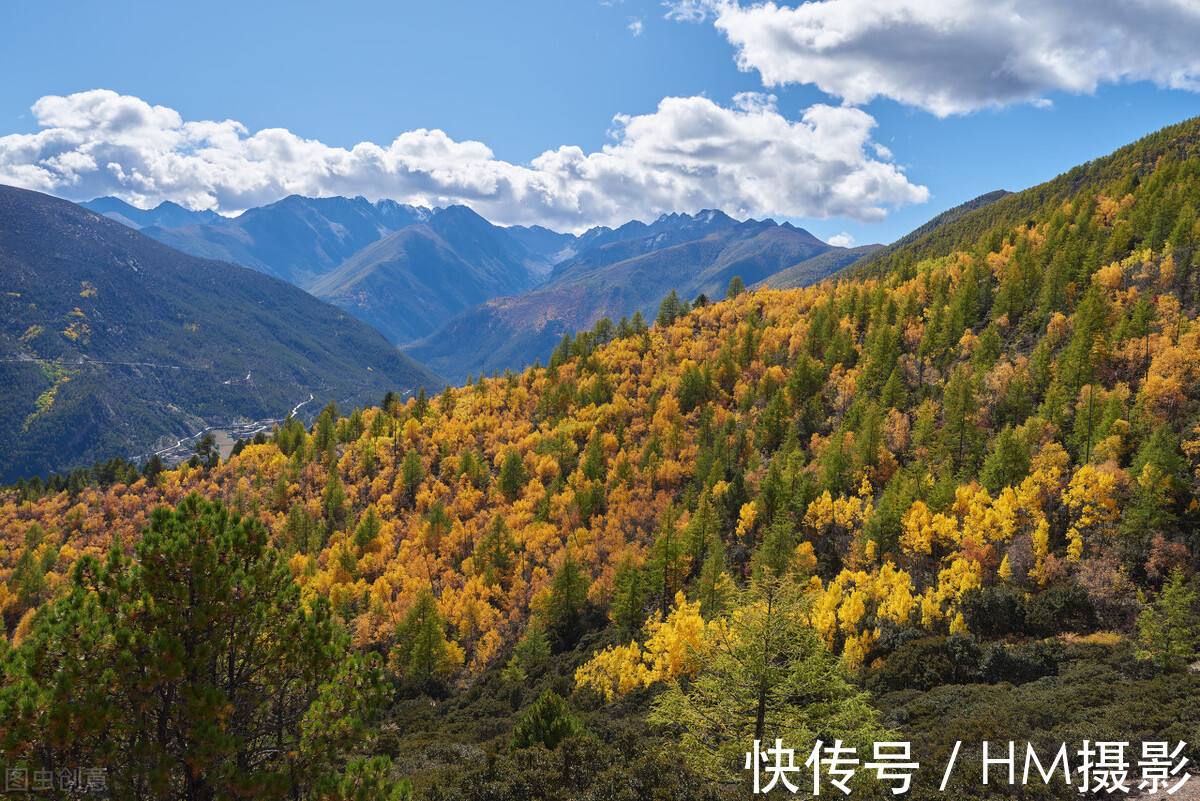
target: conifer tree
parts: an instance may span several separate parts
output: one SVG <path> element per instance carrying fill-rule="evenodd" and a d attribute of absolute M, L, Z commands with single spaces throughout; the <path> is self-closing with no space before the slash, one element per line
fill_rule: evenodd
<path fill-rule="evenodd" d="M 599 429 L 593 431 L 588 441 L 580 468 L 585 478 L 590 481 L 599 481 L 603 479 L 605 467 L 605 458 Z"/>
<path fill-rule="evenodd" d="M 414 417 L 418 420 L 422 420 L 428 411 L 429 403 L 425 387 L 421 386 L 414 403 L 413 412 Z"/>
<path fill-rule="evenodd" d="M 498 487 L 507 499 L 511 501 L 515 499 L 528 480 L 528 474 L 520 454 L 515 449 L 511 448 L 506 451 L 502 461 L 498 481 Z"/>
<path fill-rule="evenodd" d="M 530 621 L 523 635 L 514 649 L 513 655 L 502 670 L 502 675 L 506 680 L 519 683 L 525 681 L 530 671 L 544 662 L 550 656 L 551 650 L 549 641 L 546 635 L 544 624 L 535 616 Z"/>
<path fill-rule="evenodd" d="M 686 309 L 681 309 L 681 302 L 676 291 L 673 288 L 660 304 L 656 321 L 657 327 L 661 329 L 667 327 L 673 323 L 681 314 L 686 313 Z"/>
<path fill-rule="evenodd" d="M 625 635 L 631 635 L 639 629 L 644 621 L 644 598 L 643 575 L 630 554 L 626 551 L 617 567 L 613 581 L 613 596 L 610 606 L 610 616 L 613 623 Z"/>
<path fill-rule="evenodd" d="M 1027 446 L 1010 426 L 1005 426 L 997 436 L 991 451 L 985 459 L 980 478 L 982 485 L 994 495 L 1006 487 L 1018 485 L 1030 472 L 1030 454 Z"/>
<path fill-rule="evenodd" d="M 693 572 L 699 569 L 706 558 L 715 535 L 719 539 L 718 520 L 711 501 L 711 491 L 706 488 L 702 493 L 695 513 L 686 527 L 684 536 L 686 553 L 690 560 Z"/>
<path fill-rule="evenodd" d="M 726 570 L 727 565 L 724 544 L 717 531 L 713 530 L 706 551 L 706 555 L 695 585 L 695 596 L 699 600 L 701 614 L 708 619 L 723 615 L 729 608 L 735 593 L 735 587 Z"/>
<path fill-rule="evenodd" d="M 975 420 L 978 409 L 976 378 L 971 370 L 965 366 L 960 368 L 946 385 L 943 407 L 944 426 L 941 433 L 943 451 L 951 460 L 956 470 L 970 469 L 978 454 L 978 438 L 979 430 Z"/>
<path fill-rule="evenodd" d="M 418 451 L 415 447 L 410 447 L 404 454 L 401 470 L 403 485 L 410 505 L 415 499 L 415 494 L 425 476 L 424 467 Z"/>
<path fill-rule="evenodd" d="M 652 597 L 656 605 L 663 611 L 669 609 L 677 592 L 682 589 L 687 573 L 687 559 L 677 526 L 679 514 L 674 506 L 669 506 L 663 515 L 653 546 L 651 559 L 648 568 Z"/>
<path fill-rule="evenodd" d="M 326 519 L 331 533 L 337 527 L 343 524 L 345 516 L 346 493 L 339 473 L 336 469 L 331 471 L 322 495 L 322 504 Z"/>
<path fill-rule="evenodd" d="M 363 515 L 355 532 L 354 541 L 355 546 L 361 549 L 365 548 L 373 542 L 380 533 L 382 525 L 374 505 L 372 503 L 367 509 Z"/>
<path fill-rule="evenodd" d="M 680 733 L 683 758 L 696 770 L 715 781 L 727 782 L 733 776 L 742 775 L 744 755 L 754 739 L 769 745 L 780 739 L 787 743 L 841 740 L 860 749 L 883 733 L 865 692 L 859 692 L 842 673 L 835 657 L 806 622 L 803 588 L 767 569 L 741 594 L 725 622 L 708 630 L 703 667 L 685 684 L 675 678 L 655 700 L 649 719 Z"/>
<path fill-rule="evenodd" d="M 512 568 L 517 545 L 502 514 L 496 513 L 484 534 L 476 545 L 474 556 L 475 571 L 490 585 L 503 583 L 508 577 Z"/>
<path fill-rule="evenodd" d="M 566 650 L 573 646 L 582 632 L 582 623 L 587 603 L 587 595 L 591 580 L 568 550 L 565 554 L 562 564 L 556 572 L 551 583 L 550 594 L 546 608 L 545 618 L 549 633 L 557 640 L 560 650 Z"/>
<path fill-rule="evenodd" d="M 528 709 L 516 726 L 510 750 L 524 749 L 537 745 L 541 745 L 550 750 L 555 750 L 563 739 L 586 733 L 582 723 L 572 714 L 566 701 L 555 693 L 548 690 Z"/>
<path fill-rule="evenodd" d="M 457 647 L 447 640 L 444 620 L 438 612 L 435 598 L 428 589 L 420 593 L 401 626 L 397 628 L 395 645 L 390 656 L 390 666 L 414 687 L 423 687 L 436 678 L 444 676 L 461 662 L 461 654 Z"/>
<path fill-rule="evenodd" d="M 1183 572 L 1176 567 L 1164 585 L 1158 599 L 1144 608 L 1136 621 L 1141 643 L 1138 653 L 1139 658 L 1153 660 L 1165 670 L 1180 670 L 1195 660 L 1200 642 L 1200 615 L 1197 610 L 1197 595 L 1195 590 L 1185 586 Z"/>
<path fill-rule="evenodd" d="M 330 765 L 359 731 L 364 714 L 382 700 L 382 675 L 373 661 L 351 656 L 323 598 L 300 604 L 300 589 L 277 553 L 268 547 L 268 532 L 256 519 L 239 517 L 192 494 L 175 509 L 156 508 L 131 560 L 115 547 L 104 564 L 85 556 L 76 564 L 67 594 L 42 609 L 26 641 L 3 655 L 4 685 L 0 693 L 0 738 L 13 766 L 55 771 L 81 765 L 105 769 L 108 791 L 118 798 L 288 798 L 302 794 L 322 776 L 334 775 Z"/>
<path fill-rule="evenodd" d="M 159 476 L 165 468 L 162 458 L 156 453 L 149 458 L 142 468 L 142 474 L 145 478 L 148 484 L 152 485 L 156 484 Z"/>
<path fill-rule="evenodd" d="M 336 441 L 336 422 L 338 418 L 336 405 L 331 403 L 322 411 L 314 425 L 313 438 L 314 449 L 317 454 L 321 454 L 323 459 L 328 463 L 333 461 L 335 455 Z"/>
<path fill-rule="evenodd" d="M 220 454 L 215 439 L 211 433 L 207 433 L 195 446 L 195 466 L 203 467 L 205 469 L 211 469 L 220 464 Z"/>

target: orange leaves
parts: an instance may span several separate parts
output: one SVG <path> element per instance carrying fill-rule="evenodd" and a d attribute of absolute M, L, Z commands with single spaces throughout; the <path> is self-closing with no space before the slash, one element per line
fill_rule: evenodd
<path fill-rule="evenodd" d="M 1186 354 L 1184 348 L 1161 342 L 1161 337 L 1152 353 L 1152 359 L 1139 392 L 1139 397 L 1144 407 L 1151 411 L 1159 421 L 1172 418 L 1187 402 L 1185 387 L 1194 384 L 1198 368 L 1194 351 Z"/>
<path fill-rule="evenodd" d="M 534 475 L 544 484 L 548 483 L 561 472 L 561 466 L 556 458 L 549 454 L 541 454 L 534 457 L 533 471 Z"/>
<path fill-rule="evenodd" d="M 1044 517 L 1051 504 L 1058 500 L 1061 490 L 1066 482 L 1066 472 L 1071 459 L 1061 446 L 1054 442 L 1050 442 L 1033 458 L 1031 466 L 1031 475 L 1024 480 L 1017 492 L 1017 502 L 1019 510 L 1025 515 L 1036 518 Z"/>
<path fill-rule="evenodd" d="M 1068 318 L 1060 312 L 1056 311 L 1051 314 L 1047 329 L 1046 337 L 1051 346 L 1056 346 L 1062 343 L 1067 336 L 1070 326 Z"/>
<path fill-rule="evenodd" d="M 907 450 L 910 440 L 911 426 L 908 416 L 897 409 L 893 408 L 888 410 L 885 420 L 883 431 L 885 448 L 894 453 L 898 453 Z"/>
<path fill-rule="evenodd" d="M 982 586 L 982 569 L 978 562 L 962 558 L 956 558 L 938 574 L 938 582 L 933 596 L 943 604 L 950 603 L 956 603 L 967 591 Z"/>
<path fill-rule="evenodd" d="M 1122 287 L 1124 283 L 1124 271 L 1122 265 L 1116 261 L 1106 266 L 1100 268 L 1093 276 L 1093 282 L 1100 286 L 1102 290 L 1114 296 Z"/>
<path fill-rule="evenodd" d="M 1015 249 L 1012 244 L 1006 243 L 999 252 L 991 252 L 986 255 L 986 262 L 987 266 L 997 281 L 1003 280 L 1010 260 Z"/>
<path fill-rule="evenodd" d="M 935 529 L 933 516 L 924 502 L 919 500 L 913 503 L 902 519 L 902 534 L 900 540 L 902 552 L 908 556 L 924 555 L 929 556 L 933 554 L 935 547 L 943 547 L 952 541 L 941 527 Z"/>
<path fill-rule="evenodd" d="M 1024 355 L 1019 355 L 1013 360 L 1002 357 L 984 377 L 984 385 L 989 403 L 993 405 L 1005 396 L 1013 385 L 1019 381 L 1027 374 L 1028 366 L 1027 360 Z"/>
<path fill-rule="evenodd" d="M 902 518 L 901 552 L 916 564 L 924 564 L 938 574 L 945 571 L 940 565 L 963 561 L 981 567 L 998 567 L 999 550 L 1012 540 L 1021 525 L 1020 511 L 1017 506 L 1017 494 L 1009 487 L 993 499 L 985 489 L 975 484 L 956 487 L 955 500 L 948 512 L 933 514 L 923 501 L 915 501 Z"/>
<path fill-rule="evenodd" d="M 414 418 L 409 418 L 405 423 L 403 429 L 403 440 L 410 446 L 415 444 L 419 436 L 421 427 L 420 422 Z"/>
<path fill-rule="evenodd" d="M 757 507 L 755 502 L 752 501 L 742 505 L 740 510 L 736 533 L 739 540 L 745 540 L 754 527 L 757 516 Z M 714 496 L 719 496 L 716 486 L 714 488 Z"/>
<path fill-rule="evenodd" d="M 562 548 L 563 538 L 558 528 L 550 523 L 540 522 L 534 522 L 524 527 L 514 528 L 514 535 L 519 545 L 535 564 L 544 565 L 549 564 L 550 558 Z"/>
<path fill-rule="evenodd" d="M 444 590 L 438 604 L 438 611 L 461 641 L 469 645 L 467 656 L 471 657 L 473 669 L 480 671 L 497 656 L 502 640 L 499 629 L 503 622 L 496 605 L 498 588 L 489 585 L 478 575 L 469 577 L 461 586 L 450 586 Z"/>
<path fill-rule="evenodd" d="M 1187 457 L 1196 483 L 1200 486 L 1200 423 L 1191 431 L 1195 439 L 1185 440 L 1182 444 L 1182 450 Z"/>
<path fill-rule="evenodd" d="M 1102 194 L 1097 195 L 1095 216 L 1096 220 L 1102 225 L 1107 226 L 1111 226 L 1118 215 L 1121 211 L 1121 203 Z"/>

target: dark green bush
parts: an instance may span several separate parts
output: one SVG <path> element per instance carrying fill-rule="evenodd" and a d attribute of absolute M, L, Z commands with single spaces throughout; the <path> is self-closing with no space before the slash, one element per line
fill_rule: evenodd
<path fill-rule="evenodd" d="M 1012 634 L 1021 634 L 1026 628 L 1026 604 L 1023 594 L 1018 589 L 1007 586 L 998 587 L 975 588 L 964 593 L 961 602 L 961 609 L 967 629 L 976 636 L 987 639 L 999 638 Z"/>
<path fill-rule="evenodd" d="M 980 662 L 980 672 L 984 681 L 991 683 L 1007 682 L 1016 685 L 1023 684 L 1047 676 L 1058 675 L 1058 665 L 1054 647 L 1044 641 L 1011 645 L 996 643 L 987 648 Z"/>
<path fill-rule="evenodd" d="M 970 636 L 952 635 L 948 637 L 928 637 L 908 642 L 898 648 L 886 661 L 882 667 L 868 677 L 868 686 L 877 691 L 891 691 L 905 689 L 927 690 L 940 685 L 973 683 L 980 679 L 979 669 L 981 650 Z"/>
<path fill-rule="evenodd" d="M 1098 624 L 1095 610 L 1086 590 L 1077 584 L 1072 583 L 1054 587 L 1032 597 L 1028 602 L 1026 616 L 1029 635 L 1046 637 L 1065 632 L 1087 633 L 1094 630 Z"/>

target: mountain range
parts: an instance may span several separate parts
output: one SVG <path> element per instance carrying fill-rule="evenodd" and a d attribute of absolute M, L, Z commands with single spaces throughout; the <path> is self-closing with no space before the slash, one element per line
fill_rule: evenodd
<path fill-rule="evenodd" d="M 432 333 L 440 324 L 461 311 L 496 296 L 526 292 L 538 286 L 553 266 L 506 232 L 464 206 L 454 206 L 433 214 L 428 221 L 408 226 L 360 250 L 309 288 L 314 295 L 337 305 L 377 328 L 391 341 L 401 346 Z"/>
<path fill-rule="evenodd" d="M 650 223 L 631 221 L 616 228 L 596 227 L 577 235 L 534 226 L 497 227 L 464 206 L 431 209 L 360 198 L 307 198 L 293 196 L 229 219 L 168 204 L 144 212 L 114 198 L 100 198 L 82 205 L 133 226 L 149 236 L 192 255 L 235 262 L 288 281 L 360 318 L 447 378 L 459 380 L 474 372 L 521 368 L 547 355 L 563 334 L 589 327 L 602 317 L 616 319 L 639 312 L 651 318 L 660 300 L 673 288 L 689 299 L 699 294 L 720 295 L 735 274 L 748 284 L 795 285 L 817 281 L 876 248 L 847 249 L 830 246 L 803 230 L 769 220 L 738 221 L 717 210 L 665 215 Z"/>
<path fill-rule="evenodd" d="M 440 379 L 391 346 L 378 332 L 344 312 L 283 281 L 235 264 L 202 259 L 176 251 L 124 225 L 65 201 L 21 189 L 0 186 L 0 476 L 4 480 L 68 469 L 102 457 L 139 454 L 215 423 L 282 417 L 311 394 L 314 411 L 332 401 L 344 406 L 377 402 L 389 389 L 401 394 L 440 384 Z"/>
<path fill-rule="evenodd" d="M 192 211 L 170 201 L 165 201 L 151 209 L 141 209 L 115 197 L 103 197 L 81 204 L 85 208 L 128 226 L 139 230 L 152 227 L 175 228 L 193 225 L 221 224 L 227 220 L 211 210 Z"/>
<path fill-rule="evenodd" d="M 407 353 L 449 378 L 461 379 L 471 372 L 484 372 L 523 367 L 546 355 L 565 334 L 590 327 L 603 316 L 615 320 L 638 312 L 652 320 L 662 298 L 674 289 L 687 301 L 701 294 L 721 298 L 734 275 L 749 284 L 835 249 L 804 230 L 769 220 L 738 222 L 717 211 L 705 211 L 697 215 L 667 215 L 647 226 L 623 227 L 630 237 L 616 240 L 611 231 L 592 238 L 590 247 L 571 260 L 557 265 L 546 283 L 530 293 L 498 297 L 459 313 L 428 337 L 406 348 Z"/>
<path fill-rule="evenodd" d="M 210 212 L 189 212 L 166 202 L 152 210 L 136 215 L 137 210 L 114 198 L 99 198 L 80 205 L 122 222 L 131 221 L 147 235 L 190 255 L 237 263 L 283 279 L 305 289 L 367 245 L 409 225 L 429 219 L 431 210 L 384 200 L 373 203 L 361 197 L 306 198 L 292 195 L 275 203 L 251 209 L 233 218 L 220 217 Z"/>

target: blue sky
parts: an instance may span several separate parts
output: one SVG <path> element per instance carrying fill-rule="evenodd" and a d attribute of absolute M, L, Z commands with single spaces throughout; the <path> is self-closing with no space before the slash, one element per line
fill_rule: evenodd
<path fill-rule="evenodd" d="M 788 219 L 827 239 L 844 233 L 856 243 L 892 241 L 946 208 L 995 188 L 1021 190 L 1157 129 L 1200 113 L 1195 84 L 1200 13 L 1172 0 L 1144 0 L 1135 16 L 1118 0 L 1010 0 L 1001 12 L 984 0 L 949 0 L 931 12 L 915 0 L 828 0 L 799 7 L 693 0 L 672 5 L 634 0 L 500 3 L 490 0 L 325 3 L 241 2 L 203 4 L 42 2 L 5 9 L 9 37 L 0 59 L 0 179 L 78 200 L 111 193 L 144 206 L 165 199 L 230 213 L 289 194 L 361 194 L 427 204 L 464 201 L 497 222 L 539 223 L 565 230 L 717 205 L 736 215 Z"/>

